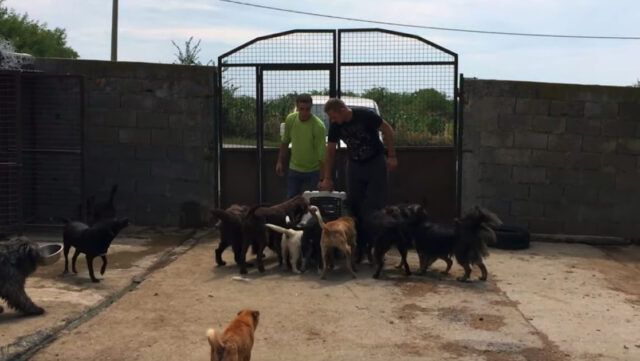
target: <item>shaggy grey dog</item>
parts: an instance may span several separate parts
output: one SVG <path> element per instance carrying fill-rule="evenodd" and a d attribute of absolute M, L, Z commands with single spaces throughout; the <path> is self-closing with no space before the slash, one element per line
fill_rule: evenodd
<path fill-rule="evenodd" d="M 24 289 L 26 278 L 34 272 L 37 268 L 41 257 L 36 244 L 26 240 L 18 239 L 3 243 L 0 243 L 0 298 L 4 298 L 10 307 L 27 315 L 39 315 L 44 313 L 44 309 L 34 304 L 27 294 Z M 0 313 L 4 311 L 0 305 Z"/>

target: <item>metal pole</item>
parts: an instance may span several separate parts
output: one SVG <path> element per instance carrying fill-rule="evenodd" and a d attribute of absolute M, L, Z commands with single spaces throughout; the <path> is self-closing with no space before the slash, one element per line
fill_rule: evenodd
<path fill-rule="evenodd" d="M 118 40 L 117 36 L 118 30 L 117 32 L 118 26 L 118 0 L 113 0 L 112 17 L 112 23 L 111 46 L 111 61 L 117 61 L 117 40 Z"/>

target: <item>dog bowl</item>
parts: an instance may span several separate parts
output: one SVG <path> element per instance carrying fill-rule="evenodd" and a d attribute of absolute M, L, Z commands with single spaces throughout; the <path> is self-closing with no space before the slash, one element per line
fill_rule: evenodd
<path fill-rule="evenodd" d="M 39 246 L 38 250 L 41 256 L 40 265 L 51 265 L 57 262 L 58 259 L 60 259 L 62 253 L 63 247 L 61 244 L 45 244 L 47 245 Z"/>

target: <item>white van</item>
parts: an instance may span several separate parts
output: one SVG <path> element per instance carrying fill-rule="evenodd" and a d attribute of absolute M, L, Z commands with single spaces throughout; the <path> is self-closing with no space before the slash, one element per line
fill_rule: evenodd
<path fill-rule="evenodd" d="M 358 108 L 371 110 L 380 116 L 378 105 L 373 99 L 349 96 L 345 96 L 340 98 L 340 99 L 344 101 L 347 106 L 351 108 Z M 324 105 L 330 98 L 329 96 L 319 95 L 312 95 L 312 104 L 311 113 L 320 118 L 324 123 L 327 133 L 329 129 L 330 123 L 327 115 L 324 111 Z M 284 132 L 284 123 L 281 123 L 280 131 L 281 137 Z M 341 141 L 339 147 L 346 148 L 346 144 Z M 296 112 L 295 104 L 292 112 Z M 382 139 L 381 133 L 380 135 L 381 141 Z"/>

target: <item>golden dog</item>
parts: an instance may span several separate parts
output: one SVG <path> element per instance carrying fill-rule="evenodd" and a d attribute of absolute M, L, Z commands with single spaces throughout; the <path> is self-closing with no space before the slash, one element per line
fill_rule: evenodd
<path fill-rule="evenodd" d="M 323 271 L 320 279 L 325 279 L 328 270 L 332 263 L 330 259 L 334 248 L 339 250 L 344 254 L 347 268 L 355 279 L 356 277 L 352 256 L 352 252 L 356 246 L 356 234 L 355 221 L 350 217 L 341 217 L 333 221 L 325 223 L 324 222 L 318 208 L 314 206 L 309 206 L 311 213 L 315 215 L 322 230 L 321 241 L 320 241 L 323 264 Z"/>
<path fill-rule="evenodd" d="M 252 348 L 254 341 L 254 333 L 259 321 L 259 311 L 244 309 L 239 312 L 234 320 L 232 320 L 220 337 L 213 328 L 208 329 L 206 335 L 211 348 L 211 361 L 250 361 Z"/>

